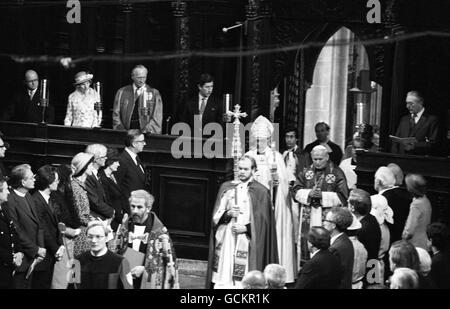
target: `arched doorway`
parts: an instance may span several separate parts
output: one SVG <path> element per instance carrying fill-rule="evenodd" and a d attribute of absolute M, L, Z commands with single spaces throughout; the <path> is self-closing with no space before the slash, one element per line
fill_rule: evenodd
<path fill-rule="evenodd" d="M 318 56 L 315 66 L 311 86 L 306 91 L 304 112 L 303 141 L 304 146 L 316 139 L 314 125 L 318 122 L 326 122 L 331 126 L 330 139 L 339 145 L 344 150 L 356 130 L 357 125 L 361 123 L 371 124 L 376 130 L 379 126 L 380 122 L 381 98 L 381 87 L 375 83 L 370 81 L 370 68 L 368 55 L 364 47 L 358 40 L 353 32 L 346 27 L 342 27 L 330 37 Z"/>

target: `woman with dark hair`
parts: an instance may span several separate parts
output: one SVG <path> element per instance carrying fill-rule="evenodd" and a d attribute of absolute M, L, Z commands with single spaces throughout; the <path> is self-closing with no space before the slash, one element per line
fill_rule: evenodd
<path fill-rule="evenodd" d="M 61 165 L 57 167 L 56 171 L 59 177 L 59 183 L 56 191 L 53 191 L 51 195 L 55 202 L 56 206 L 56 211 L 60 221 L 66 225 L 66 236 L 73 237 L 76 229 L 81 225 L 76 208 L 75 208 L 71 183 L 72 177 L 71 179 L 72 171 L 69 165 Z"/>
<path fill-rule="evenodd" d="M 111 224 L 112 229 L 116 231 L 119 224 L 121 224 L 123 217 L 125 213 L 130 213 L 128 199 L 121 189 L 119 185 L 115 176 L 115 173 L 120 165 L 118 153 L 116 149 L 108 149 L 107 154 L 107 159 L 105 163 L 105 168 L 99 172 L 99 177 L 102 183 L 105 193 L 108 205 L 111 205 L 115 211 L 115 215 Z"/>
<path fill-rule="evenodd" d="M 408 174 L 405 180 L 408 191 L 413 194 L 413 199 L 410 208 L 408 217 L 403 231 L 402 238 L 411 242 L 416 247 L 420 247 L 428 251 L 428 246 L 426 230 L 427 226 L 431 223 L 431 218 L 432 210 L 430 202 L 426 195 L 427 188 L 426 187 L 426 181 L 423 176 L 416 174 Z"/>

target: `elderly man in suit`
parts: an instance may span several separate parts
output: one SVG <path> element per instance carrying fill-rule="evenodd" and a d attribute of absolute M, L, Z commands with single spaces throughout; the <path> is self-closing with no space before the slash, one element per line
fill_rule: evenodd
<path fill-rule="evenodd" d="M 146 143 L 144 134 L 138 130 L 128 130 L 125 142 L 125 148 L 119 156 L 119 166 L 116 172 L 117 181 L 120 185 L 123 192 L 127 198 L 129 197 L 131 192 L 137 190 L 147 190 L 147 178 L 145 169 L 138 155 L 143 150 Z"/>
<path fill-rule="evenodd" d="M 433 153 L 438 137 L 438 121 L 437 117 L 428 113 L 425 109 L 423 96 L 417 91 L 411 91 L 407 93 L 406 102 L 406 106 L 409 112 L 409 115 L 403 116 L 400 121 L 398 128 L 395 135 L 402 138 L 411 137 L 415 138 L 415 142 L 401 143 L 394 142 L 392 146 L 392 153 L 424 155 Z"/>
<path fill-rule="evenodd" d="M 18 243 L 24 254 L 24 258 L 21 266 L 17 268 L 13 279 L 15 288 L 23 289 L 32 287 L 32 275 L 27 279 L 27 275 L 30 265 L 42 262 L 47 253 L 44 243 L 44 229 L 35 206 L 34 201 L 29 192 L 35 187 L 35 176 L 32 171 L 30 166 L 26 164 L 22 164 L 13 168 L 11 172 L 11 177 L 9 182 L 13 190 L 8 198 L 7 206 L 7 210 L 16 228 L 18 239 Z"/>
<path fill-rule="evenodd" d="M 107 149 L 104 145 L 100 144 L 92 144 L 87 146 L 85 153 L 94 155 L 94 160 L 92 163 L 92 174 L 88 175 L 85 182 L 87 192 L 89 200 L 91 217 L 92 216 L 103 220 L 115 217 L 114 216 L 114 208 L 108 202 L 106 197 L 105 190 L 99 175 L 99 169 L 105 166 L 106 157 Z"/>
<path fill-rule="evenodd" d="M 415 247 L 419 247 L 428 250 L 429 246 L 426 231 L 427 226 L 431 223 L 432 208 L 429 200 L 426 195 L 427 188 L 426 187 L 427 183 L 423 176 L 418 174 L 408 174 L 405 180 L 408 190 L 413 196 L 413 200 L 410 206 L 409 214 L 403 231 L 402 238 L 411 242 Z"/>
<path fill-rule="evenodd" d="M 201 124 L 201 129 L 207 124 L 212 122 L 222 124 L 223 122 L 224 113 L 222 101 L 217 97 L 213 95 L 214 84 L 214 80 L 213 76 L 207 73 L 202 73 L 197 84 L 198 92 L 194 97 L 188 99 L 186 103 L 182 108 L 178 116 L 182 122 L 188 123 L 192 131 L 194 128 L 194 116 L 200 116 Z"/>
<path fill-rule="evenodd" d="M 148 71 L 146 67 L 142 65 L 137 65 L 132 71 L 131 77 L 133 81 L 133 85 L 128 85 L 119 89 L 116 94 L 114 102 L 113 113 L 113 129 L 120 130 L 139 129 L 146 133 L 161 134 L 162 130 L 163 105 L 161 96 L 158 90 L 146 84 Z"/>
<path fill-rule="evenodd" d="M 344 289 L 352 289 L 352 279 L 354 259 L 354 248 L 351 241 L 345 232 L 352 223 L 353 217 L 349 209 L 341 207 L 334 207 L 327 213 L 325 221 L 323 219 L 323 225 L 331 234 L 330 246 L 339 257 L 343 270 L 343 275 L 340 283 L 339 288 Z"/>
<path fill-rule="evenodd" d="M 33 288 L 46 289 L 50 289 L 52 281 L 54 266 L 55 262 L 62 259 L 65 249 L 58 227 L 59 220 L 57 214 L 56 206 L 53 200 L 50 196 L 51 192 L 56 191 L 59 183 L 59 178 L 55 168 L 49 165 L 44 165 L 37 171 L 35 188 L 37 189 L 32 196 L 35 204 L 36 210 L 44 230 L 44 234 L 45 248 L 47 252 L 46 256 L 42 262 L 36 266 L 33 278 Z"/>
<path fill-rule="evenodd" d="M 9 105 L 1 117 L 1 120 L 6 120 L 24 122 L 42 122 L 42 117 L 43 107 L 40 106 L 39 79 L 37 72 L 33 70 L 28 70 L 25 74 L 25 78 L 24 83 L 26 87 L 22 90 L 14 95 L 13 101 Z M 45 121 L 48 123 L 54 123 L 54 109 L 50 104 L 45 110 Z"/>
<path fill-rule="evenodd" d="M 342 267 L 338 256 L 330 252 L 330 234 L 328 230 L 322 227 L 315 226 L 311 228 L 308 234 L 308 247 L 311 253 L 311 258 L 300 270 L 296 286 L 297 289 L 338 289 L 340 285 L 342 276 Z"/>

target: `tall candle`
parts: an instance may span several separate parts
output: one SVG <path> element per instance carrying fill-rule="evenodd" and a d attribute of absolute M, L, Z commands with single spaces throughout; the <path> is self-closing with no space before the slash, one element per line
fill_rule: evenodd
<path fill-rule="evenodd" d="M 44 79 L 42 81 L 42 99 L 47 99 L 47 81 L 48 80 Z"/>
<path fill-rule="evenodd" d="M 229 111 L 230 101 L 230 94 L 225 94 L 225 112 L 228 111 Z"/>

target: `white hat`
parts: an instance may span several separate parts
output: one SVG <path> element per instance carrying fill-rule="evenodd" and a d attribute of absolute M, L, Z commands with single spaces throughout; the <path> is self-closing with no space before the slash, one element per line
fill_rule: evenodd
<path fill-rule="evenodd" d="M 384 223 L 385 220 L 389 223 L 393 224 L 393 211 L 389 205 L 387 200 L 383 195 L 379 194 L 375 194 L 370 197 L 372 206 L 370 214 L 372 214 L 377 220 L 380 225 Z"/>
<path fill-rule="evenodd" d="M 89 81 L 93 79 L 93 75 L 88 73 L 84 71 L 79 71 L 75 76 L 75 81 L 74 86 L 81 84 L 87 81 Z"/>
<path fill-rule="evenodd" d="M 274 132 L 274 128 L 272 123 L 266 118 L 265 117 L 260 115 L 257 118 L 253 123 L 250 130 L 251 135 L 255 138 L 270 138 Z"/>
<path fill-rule="evenodd" d="M 74 177 L 81 176 L 79 175 L 87 165 L 93 161 L 94 156 L 95 155 L 82 152 L 74 156 L 71 162 L 71 167 L 73 174 Z"/>

